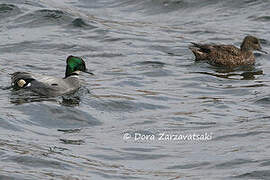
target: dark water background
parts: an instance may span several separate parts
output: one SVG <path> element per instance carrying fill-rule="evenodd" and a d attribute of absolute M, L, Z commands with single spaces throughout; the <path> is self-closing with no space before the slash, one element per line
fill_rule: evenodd
<path fill-rule="evenodd" d="M 189 42 L 193 41 L 232 44 L 239 46 L 246 35 L 254 35 L 260 38 L 264 50 L 270 52 L 270 1 L 266 0 L 126 0 L 0 0 L 0 86 L 4 88 L 10 84 L 10 73 L 17 71 L 28 71 L 62 77 L 65 71 L 65 60 L 68 55 L 81 55 L 96 76 L 83 75 L 84 87 L 79 91 L 80 99 L 76 101 L 68 98 L 57 98 L 43 99 L 7 89 L 0 90 L 0 179 L 142 179 L 266 179 L 270 178 L 270 110 L 270 55 L 256 54 L 256 66 L 232 71 L 213 67 L 204 63 L 196 63 L 192 54 L 188 48 Z M 212 138 L 204 141 L 186 140 L 179 141 L 135 140 L 135 133 L 158 136 L 162 132 L 169 134 L 211 134 Z M 128 132 L 132 138 L 123 140 Z"/>

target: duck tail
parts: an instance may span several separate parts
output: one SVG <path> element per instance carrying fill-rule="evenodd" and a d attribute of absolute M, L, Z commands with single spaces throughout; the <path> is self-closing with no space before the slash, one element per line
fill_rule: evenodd
<path fill-rule="evenodd" d="M 193 45 L 190 45 L 190 47 L 195 47 L 200 48 L 202 46 L 200 44 L 193 42 L 189 42 Z"/>
<path fill-rule="evenodd" d="M 192 45 L 189 46 L 189 48 L 193 53 L 195 56 L 195 60 L 197 61 L 206 60 L 207 58 L 207 54 L 210 53 L 210 49 L 206 46 L 208 45 L 199 44 L 199 43 L 190 42 Z"/>
<path fill-rule="evenodd" d="M 25 72 L 16 72 L 12 74 L 11 75 L 11 83 L 14 88 L 17 89 L 27 86 L 32 80 L 34 80 L 33 76 L 29 73 Z"/>

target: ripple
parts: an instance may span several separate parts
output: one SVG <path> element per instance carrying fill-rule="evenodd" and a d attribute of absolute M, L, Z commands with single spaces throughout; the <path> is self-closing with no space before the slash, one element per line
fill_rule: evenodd
<path fill-rule="evenodd" d="M 111 112 L 111 111 L 126 112 L 135 112 L 145 110 L 155 110 L 162 109 L 166 109 L 169 107 L 162 105 L 158 105 L 147 103 L 137 102 L 122 100 L 117 101 L 115 100 L 103 100 L 101 101 L 95 101 L 91 102 L 91 106 L 96 109 L 100 109 L 99 110 Z"/>
<path fill-rule="evenodd" d="M 22 16 L 16 19 L 16 23 L 17 21 L 19 26 L 28 27 L 37 27 L 46 26 L 61 25 L 65 25 L 70 23 L 73 19 L 71 15 L 65 12 L 60 10 L 42 9 L 41 10 L 37 10 L 35 11 Z"/>
<path fill-rule="evenodd" d="M 88 113 L 78 109 L 76 109 L 72 107 L 65 107 L 52 104 L 42 103 L 33 103 L 29 104 L 26 104 L 14 107 L 15 109 L 20 111 L 24 114 L 28 116 L 29 120 L 28 123 L 35 124 L 39 124 L 40 126 L 54 128 L 76 128 L 92 126 L 98 126 L 102 124 L 99 120 L 92 116 Z"/>
<path fill-rule="evenodd" d="M 166 168 L 169 169 L 191 169 L 203 167 L 204 169 L 206 165 L 207 166 L 208 166 L 212 163 L 207 162 L 203 162 L 201 163 L 186 164 L 185 164 L 170 166 Z"/>
<path fill-rule="evenodd" d="M 81 145 L 86 143 L 85 142 L 84 140 L 80 140 L 66 139 L 58 139 L 64 144 L 77 145 Z"/>
<path fill-rule="evenodd" d="M 228 169 L 233 167 L 237 167 L 241 165 L 244 166 L 246 164 L 258 163 L 256 162 L 258 161 L 255 161 L 247 159 L 236 159 L 234 160 L 222 163 L 220 163 L 214 166 L 217 168 L 222 169 L 226 168 Z"/>
<path fill-rule="evenodd" d="M 65 163 L 57 161 L 51 160 L 46 160 L 41 158 L 30 156 L 10 156 L 12 157 L 2 158 L 7 162 L 15 162 L 15 163 L 30 167 L 40 168 L 44 168 L 44 167 L 48 168 L 59 169 L 66 170 L 70 168 L 71 166 Z"/>
<path fill-rule="evenodd" d="M 270 160 L 263 160 L 266 162 L 263 162 L 259 165 L 263 167 L 266 166 L 270 166 Z"/>
<path fill-rule="evenodd" d="M 249 136 L 254 136 L 262 134 L 270 134 L 270 131 L 251 131 L 253 132 L 242 133 L 238 133 L 232 134 L 221 136 L 215 137 L 214 140 L 221 140 L 225 139 L 238 138 L 244 137 L 247 138 Z"/>
<path fill-rule="evenodd" d="M 168 70 L 160 69 L 159 70 L 155 70 L 142 73 L 140 74 L 143 75 L 144 75 L 148 77 L 161 77 L 172 76 L 172 71 Z"/>
<path fill-rule="evenodd" d="M 268 22 L 270 21 L 270 16 L 259 16 L 261 17 L 257 17 L 253 19 L 255 21 Z"/>
<path fill-rule="evenodd" d="M 154 160 L 163 158 L 168 156 L 169 155 L 159 154 L 152 154 L 136 153 L 132 153 L 126 152 L 128 153 L 122 153 L 120 154 L 122 155 L 117 157 L 117 156 L 101 154 L 100 155 L 96 154 L 97 155 L 91 155 L 94 157 L 103 158 L 101 159 L 108 160 L 146 160 L 146 159 L 150 160 Z"/>
<path fill-rule="evenodd" d="M 270 106 L 270 97 L 265 97 L 261 98 L 255 101 L 254 103 L 257 104 L 266 106 Z"/>
<path fill-rule="evenodd" d="M 253 171 L 239 175 L 240 176 L 233 176 L 233 178 L 245 178 L 245 179 L 249 178 L 260 179 L 268 179 L 270 176 L 270 171 L 268 170 L 257 170 Z"/>
<path fill-rule="evenodd" d="M 72 21 L 72 25 L 75 27 L 87 29 L 94 29 L 98 27 L 91 25 L 87 23 L 81 18 L 77 18 Z"/>
<path fill-rule="evenodd" d="M 147 66 L 154 68 L 161 68 L 165 66 L 167 64 L 159 61 L 142 61 L 140 62 L 135 63 L 138 65 Z"/>
<path fill-rule="evenodd" d="M 154 148 L 141 148 L 137 147 L 139 148 L 123 148 L 123 150 L 128 151 L 143 152 L 152 152 L 158 149 Z"/>
<path fill-rule="evenodd" d="M 20 9 L 16 6 L 12 4 L 0 4 L 0 16 L 5 16 L 3 15 L 8 16 L 10 16 L 13 11 L 13 13 L 15 12 L 16 14 L 20 12 Z"/>

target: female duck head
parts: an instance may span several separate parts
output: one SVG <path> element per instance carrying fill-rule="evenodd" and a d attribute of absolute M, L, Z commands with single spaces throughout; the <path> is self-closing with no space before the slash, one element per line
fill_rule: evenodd
<path fill-rule="evenodd" d="M 81 71 L 85 72 L 86 70 L 86 66 L 84 60 L 82 58 L 73 56 L 69 56 L 67 59 L 66 64 L 67 62 L 66 69 L 65 77 L 67 77 L 71 75 L 76 71 Z"/>
<path fill-rule="evenodd" d="M 264 53 L 267 54 L 267 52 L 262 50 L 261 45 L 259 39 L 253 36 L 252 36 L 248 35 L 250 36 L 246 36 L 243 41 L 241 45 L 241 50 L 244 51 L 254 51 L 256 50 Z"/>

